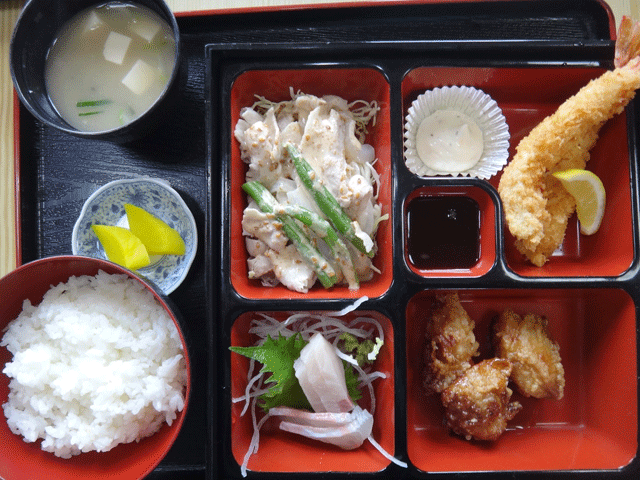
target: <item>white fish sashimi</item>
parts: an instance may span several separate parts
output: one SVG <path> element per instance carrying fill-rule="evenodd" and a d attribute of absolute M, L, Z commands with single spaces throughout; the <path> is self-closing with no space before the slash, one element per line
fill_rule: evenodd
<path fill-rule="evenodd" d="M 280 429 L 286 431 L 334 445 L 346 450 L 351 450 L 360 447 L 371 434 L 373 425 L 373 416 L 367 411 L 356 405 L 352 412 L 346 414 L 346 424 L 342 414 L 309 413 L 297 416 L 289 415 L 287 420 L 280 422 Z M 330 415 L 339 415 L 335 422 L 331 422 Z M 313 415 L 324 415 L 314 422 Z"/>
<path fill-rule="evenodd" d="M 307 410 L 296 409 L 291 407 L 274 407 L 269 410 L 269 415 L 281 417 L 283 421 L 302 425 L 320 427 L 332 427 L 343 426 L 352 421 L 353 417 L 352 412 L 341 412 L 337 413 L 327 412 L 311 412 Z"/>
<path fill-rule="evenodd" d="M 311 338 L 309 342 L 301 351 L 300 356 L 294 363 L 295 374 L 306 396 L 315 412 L 347 412 L 352 410 L 354 406 L 347 389 L 343 364 L 335 351 L 335 347 L 319 333 L 315 333 Z"/>

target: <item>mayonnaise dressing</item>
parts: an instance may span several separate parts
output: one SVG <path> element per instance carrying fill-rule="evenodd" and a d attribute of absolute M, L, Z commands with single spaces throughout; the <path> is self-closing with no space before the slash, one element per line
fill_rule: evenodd
<path fill-rule="evenodd" d="M 473 167 L 480 160 L 483 150 L 483 136 L 482 132 L 474 120 L 465 114 L 454 110 L 438 110 L 420 123 L 416 137 L 416 147 L 419 157 L 425 165 L 433 170 L 445 172 L 461 172 Z"/>

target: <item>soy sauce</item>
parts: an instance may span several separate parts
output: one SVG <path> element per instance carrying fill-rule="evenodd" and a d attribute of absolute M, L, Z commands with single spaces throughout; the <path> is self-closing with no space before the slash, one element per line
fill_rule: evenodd
<path fill-rule="evenodd" d="M 479 258 L 480 250 L 479 236 L 480 216 L 478 203 L 474 199 L 467 197 L 443 196 L 445 197 L 417 197 L 410 201 L 407 211 L 408 239 L 408 251 L 409 259 L 418 269 L 450 269 L 469 268 L 476 264 Z"/>

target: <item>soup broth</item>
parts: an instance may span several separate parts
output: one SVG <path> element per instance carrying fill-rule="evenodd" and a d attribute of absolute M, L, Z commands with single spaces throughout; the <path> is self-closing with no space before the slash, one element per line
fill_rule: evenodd
<path fill-rule="evenodd" d="M 111 2 L 82 11 L 70 20 L 61 30 L 49 51 L 45 67 L 45 79 L 49 98 L 61 117 L 78 130 L 87 131 L 104 131 L 119 127 L 131 122 L 147 111 L 164 90 L 171 76 L 176 56 L 176 43 L 169 25 L 157 14 L 148 8 L 119 2 Z"/>

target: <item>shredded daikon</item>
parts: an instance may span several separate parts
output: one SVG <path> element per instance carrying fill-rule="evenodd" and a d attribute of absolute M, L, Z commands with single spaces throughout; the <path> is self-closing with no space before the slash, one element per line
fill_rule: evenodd
<path fill-rule="evenodd" d="M 341 311 L 330 314 L 295 313 L 282 322 L 267 314 L 260 314 L 251 321 L 250 332 L 258 337 L 256 345 L 262 344 L 267 337 L 274 338 L 281 335 L 287 338 L 298 333 L 307 341 L 316 333 L 320 333 L 335 346 L 338 357 L 352 365 L 358 376 L 361 388 L 366 386 L 370 397 L 370 414 L 375 414 L 376 402 L 373 381 L 388 378 L 384 372 L 372 371 L 370 364 L 364 368 L 359 366 L 356 360 L 348 354 L 339 350 L 337 346 L 340 335 L 348 333 L 361 340 L 370 339 L 381 345 L 384 341 L 384 330 L 382 325 L 376 318 L 359 316 L 347 322 L 336 317 L 351 312 L 368 299 L 363 297 Z M 233 402 L 246 402 L 240 415 L 242 416 L 250 409 L 252 419 L 253 431 L 251 442 L 241 465 L 241 472 L 243 477 L 247 475 L 249 458 L 258 451 L 260 430 L 270 416 L 268 412 L 258 421 L 257 406 L 258 397 L 267 391 L 269 383 L 265 383 L 264 373 L 254 374 L 254 361 L 252 360 L 250 366 L 244 395 L 233 398 Z M 388 459 L 401 466 L 407 467 L 406 463 L 399 461 L 389 454 L 370 436 L 367 440 Z"/>
<path fill-rule="evenodd" d="M 395 457 L 391 455 L 374 440 L 372 436 L 369 436 L 368 439 L 369 441 L 383 456 L 397 465 L 404 468 L 408 468 L 408 464 L 395 458 Z"/>
<path fill-rule="evenodd" d="M 339 317 L 343 316 L 353 311 L 354 311 L 361 306 L 364 302 L 368 300 L 368 296 L 362 296 L 350 305 L 339 311 L 334 313 L 329 313 L 329 315 Z"/>

